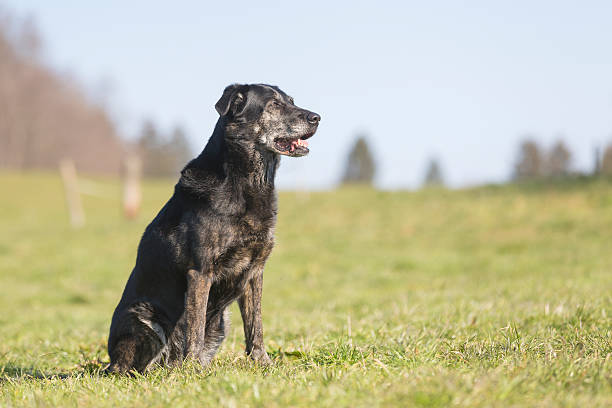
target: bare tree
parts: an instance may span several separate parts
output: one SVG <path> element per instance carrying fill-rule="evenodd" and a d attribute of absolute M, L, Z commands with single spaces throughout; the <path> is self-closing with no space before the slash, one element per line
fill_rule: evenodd
<path fill-rule="evenodd" d="M 600 148 L 598 145 L 594 150 L 594 161 L 593 172 L 593 176 L 598 177 L 601 173 L 601 168 L 602 164 L 601 162 L 602 160 Z"/>
<path fill-rule="evenodd" d="M 344 175 L 341 182 L 345 184 L 349 183 L 372 184 L 375 174 L 375 163 L 371 152 L 366 141 L 365 136 L 359 136 L 356 141 L 348 156 Z"/>
<path fill-rule="evenodd" d="M 570 173 L 571 154 L 568 148 L 562 140 L 558 140 L 548 153 L 546 159 L 544 173 L 546 177 L 555 178 L 560 178 L 565 177 Z"/>
<path fill-rule="evenodd" d="M 444 181 L 442 173 L 441 167 L 438 160 L 432 157 L 428 163 L 423 184 L 427 187 L 440 186 L 444 186 Z"/>
<path fill-rule="evenodd" d="M 80 87 L 68 77 L 61 76 L 43 64 L 39 57 L 42 43 L 33 19 L 18 20 L 0 11 L 0 167 L 21 169 L 34 168 L 56 169 L 60 160 L 70 157 L 80 171 L 111 173 L 119 173 L 123 147 L 113 124 L 105 110 L 90 101 Z"/>
<path fill-rule="evenodd" d="M 605 149 L 601 161 L 600 174 L 605 177 L 612 177 L 612 144 L 609 144 Z"/>
<path fill-rule="evenodd" d="M 522 142 L 519 148 L 518 156 L 514 170 L 513 179 L 517 181 L 521 181 L 535 179 L 539 178 L 543 176 L 543 159 L 541 149 L 535 140 L 527 139 Z"/>

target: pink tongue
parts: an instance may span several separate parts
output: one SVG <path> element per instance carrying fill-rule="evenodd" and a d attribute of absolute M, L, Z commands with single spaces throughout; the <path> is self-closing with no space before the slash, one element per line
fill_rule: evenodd
<path fill-rule="evenodd" d="M 308 142 L 304 140 L 300 139 L 298 139 L 291 142 L 291 146 L 290 151 L 292 152 L 299 146 L 306 147 L 308 146 Z"/>

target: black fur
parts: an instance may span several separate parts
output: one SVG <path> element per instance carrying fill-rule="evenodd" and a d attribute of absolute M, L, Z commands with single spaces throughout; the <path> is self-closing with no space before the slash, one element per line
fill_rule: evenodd
<path fill-rule="evenodd" d="M 170 199 L 146 229 L 139 245 L 136 263 L 112 319 L 108 344 L 111 361 L 109 372 L 144 371 L 154 363 L 177 365 L 190 356 L 204 365 L 211 360 L 226 335 L 229 323 L 226 310 L 233 301 L 238 300 L 244 324 L 247 354 L 262 365 L 270 362 L 263 343 L 263 330 L 261 320 L 261 296 L 264 263 L 272 250 L 277 209 L 274 180 L 281 154 L 298 157 L 309 153 L 303 141 L 313 135 L 320 119 L 318 115 L 295 106 L 292 99 L 275 86 L 257 85 L 229 85 L 215 107 L 220 115 L 214 131 L 202 153 L 185 167 Z"/>

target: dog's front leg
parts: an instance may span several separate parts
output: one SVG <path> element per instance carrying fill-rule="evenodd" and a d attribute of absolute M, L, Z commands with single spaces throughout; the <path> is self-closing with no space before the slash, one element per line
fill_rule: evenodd
<path fill-rule="evenodd" d="M 187 272 L 187 288 L 185 300 L 185 309 L 182 317 L 185 337 L 184 351 L 185 357 L 199 359 L 205 343 L 206 313 L 209 293 L 212 282 L 212 272 L 203 272 L 192 269 Z"/>
<path fill-rule="evenodd" d="M 263 268 L 259 268 L 247 284 L 244 292 L 238 300 L 242 318 L 245 336 L 246 348 L 246 353 L 256 362 L 263 365 L 268 365 L 272 363 L 265 349 L 263 341 L 263 328 L 261 310 L 261 302 L 263 283 Z"/>

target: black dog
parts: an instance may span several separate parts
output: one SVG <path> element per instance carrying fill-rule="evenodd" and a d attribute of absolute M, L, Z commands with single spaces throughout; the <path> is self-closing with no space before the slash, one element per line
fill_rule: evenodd
<path fill-rule="evenodd" d="M 244 327 L 247 354 L 258 363 L 269 364 L 270 359 L 265 350 L 261 315 L 261 300 L 264 264 L 273 247 L 277 208 L 274 179 L 281 155 L 296 157 L 309 153 L 306 140 L 315 133 L 320 119 L 319 115 L 295 106 L 292 98 L 273 85 L 229 85 L 215 106 L 220 116 L 213 133 L 202 153 L 184 168 L 173 195 L 145 231 L 139 246 L 136 263 L 112 319 L 108 344 L 110 359 L 109 372 L 144 371 L 154 363 L 177 365 L 186 358 L 195 358 L 204 366 L 212 359 L 226 335 L 229 324 L 226 309 L 234 300 L 238 300 Z"/>

